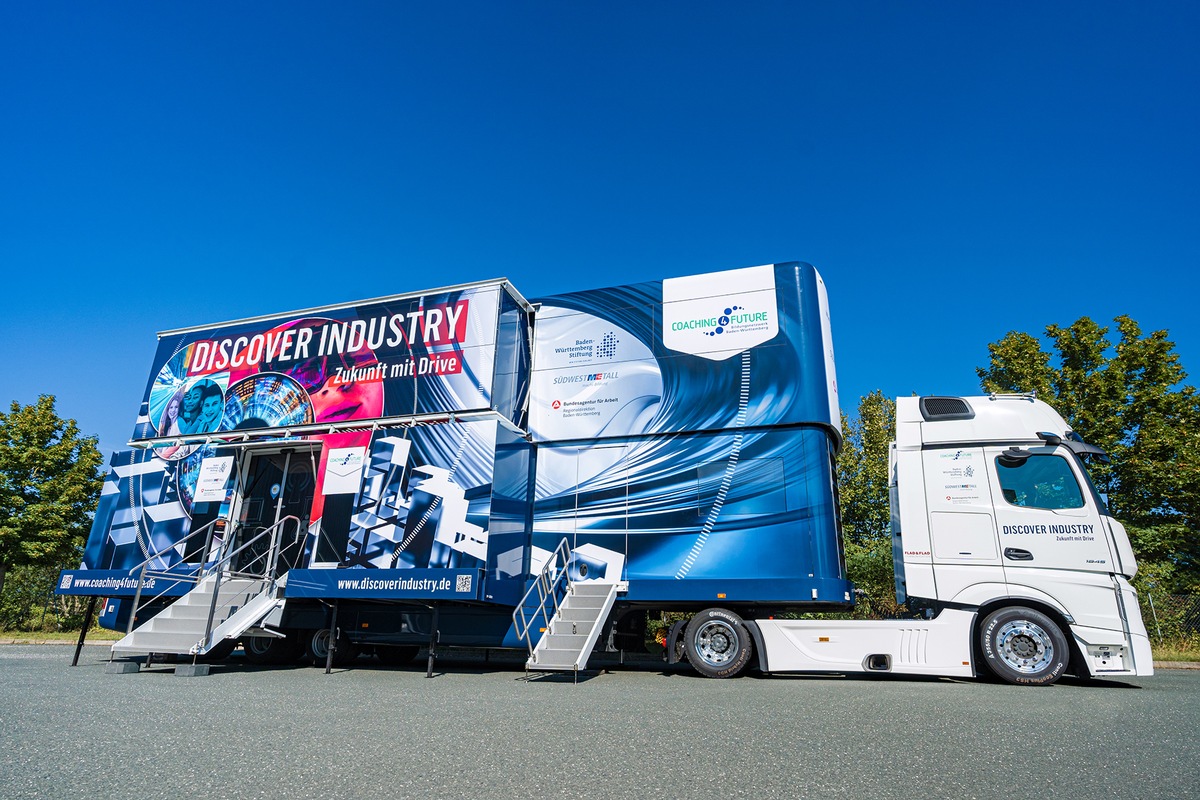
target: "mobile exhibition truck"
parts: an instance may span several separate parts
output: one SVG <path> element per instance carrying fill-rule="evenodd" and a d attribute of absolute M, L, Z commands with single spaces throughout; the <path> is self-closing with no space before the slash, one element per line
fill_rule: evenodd
<path fill-rule="evenodd" d="M 162 333 L 129 448 L 114 455 L 80 569 L 63 572 L 58 592 L 104 598 L 100 624 L 126 632 L 112 652 L 220 658 L 240 643 L 252 662 L 341 661 L 369 649 L 388 662 L 410 660 L 421 645 L 526 648 L 529 670 L 583 670 L 595 649 L 632 649 L 641 642 L 647 613 L 669 610 L 692 614 L 672 629 L 667 655 L 679 652 L 704 676 L 732 677 L 753 666 L 770 673 L 817 671 L 973 676 L 985 670 L 1013 683 L 1050 684 L 1067 671 L 1083 676 L 1152 675 L 1151 653 L 1131 579 L 1137 570 L 1129 540 L 1088 479 L 1086 460 L 1103 454 L 1077 437 L 1055 411 L 1032 396 L 900 398 L 889 467 L 897 597 L 914 617 L 882 621 L 793 620 L 803 612 L 846 610 L 854 601 L 842 553 L 835 462 L 842 441 L 826 286 L 810 264 L 784 263 L 528 300 L 500 280 Z"/>

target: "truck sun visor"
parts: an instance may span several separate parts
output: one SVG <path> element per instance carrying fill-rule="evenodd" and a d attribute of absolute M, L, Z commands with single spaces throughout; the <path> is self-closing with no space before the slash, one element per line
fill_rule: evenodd
<path fill-rule="evenodd" d="M 1061 443 L 1078 456 L 1085 457 L 1089 456 L 1098 458 L 1105 463 L 1109 463 L 1109 458 L 1106 452 L 1101 448 L 1085 441 L 1076 433 L 1072 431 L 1067 433 L 1067 438 Z"/>

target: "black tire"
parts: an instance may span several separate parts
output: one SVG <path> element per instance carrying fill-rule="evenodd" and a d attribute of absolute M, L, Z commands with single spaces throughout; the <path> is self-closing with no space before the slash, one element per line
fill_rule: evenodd
<path fill-rule="evenodd" d="M 746 669 L 751 659 L 753 646 L 750 634 L 740 617 L 731 611 L 720 608 L 709 608 L 694 616 L 688 625 L 683 638 L 686 657 L 693 667 L 704 676 L 714 678 L 734 678 Z"/>
<path fill-rule="evenodd" d="M 411 663 L 416 657 L 420 648 L 415 645 L 376 645 L 375 650 L 377 656 L 384 665 L 391 666 L 402 666 Z"/>
<path fill-rule="evenodd" d="M 312 631 L 305 637 L 306 643 L 305 656 L 308 661 L 315 666 L 322 667 L 326 666 L 329 644 L 331 637 L 329 629 L 323 628 Z M 359 647 L 350 641 L 343 630 L 339 636 L 334 654 L 333 665 L 338 666 L 345 666 L 357 658 L 360 652 Z"/>
<path fill-rule="evenodd" d="M 283 639 L 264 636 L 247 636 L 242 638 L 242 647 L 247 661 L 256 665 L 280 665 L 294 662 L 300 654 L 303 643 L 293 635 Z"/>
<path fill-rule="evenodd" d="M 985 663 L 993 674 L 1010 684 L 1042 686 L 1054 684 L 1066 671 L 1070 658 L 1068 643 L 1059 626 L 1044 613 L 1025 607 L 1010 607 L 997 610 L 987 616 L 980 627 L 979 642 Z"/>

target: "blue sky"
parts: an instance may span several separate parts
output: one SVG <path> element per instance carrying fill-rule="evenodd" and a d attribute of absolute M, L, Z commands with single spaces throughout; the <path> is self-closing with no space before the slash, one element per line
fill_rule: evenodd
<path fill-rule="evenodd" d="M 829 286 L 844 408 L 875 387 L 890 394 L 975 392 L 988 345 L 1006 332 L 1128 313 L 1148 329 L 1168 328 L 1187 369 L 1200 370 L 1196 266 L 1200 261 L 1200 6 L 1190 3 L 756 3 L 213 3 L 7 3 L 0 11 L 0 265 L 1 404 L 49 393 L 109 452 L 127 440 L 146 383 L 158 330 L 505 276 L 528 297 L 792 259 L 817 264 Z"/>

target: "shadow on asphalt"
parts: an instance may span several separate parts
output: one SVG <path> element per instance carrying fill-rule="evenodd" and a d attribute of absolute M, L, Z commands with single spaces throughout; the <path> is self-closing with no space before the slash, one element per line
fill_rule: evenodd
<path fill-rule="evenodd" d="M 512 674 L 514 679 L 531 683 L 570 684 L 584 683 L 598 678 L 609 672 L 655 672 L 664 677 L 703 681 L 714 680 L 698 674 L 685 661 L 670 666 L 654 656 L 642 654 L 629 657 L 622 663 L 616 657 L 602 658 L 592 668 L 578 672 L 527 672 L 523 660 L 508 653 L 484 656 L 477 651 L 451 651 L 438 657 L 434 662 L 433 679 L 447 674 L 474 675 Z M 951 683 L 1006 685 L 1003 681 L 987 673 L 974 678 L 959 678 L 881 673 L 763 673 L 754 669 L 743 676 L 751 680 L 820 681 L 836 680 L 863 683 L 895 682 L 912 684 Z M 213 674 L 246 674 L 319 670 L 324 671 L 323 665 L 316 666 L 303 662 L 273 665 L 251 664 L 238 651 L 224 661 L 209 663 Z M 427 668 L 427 651 L 422 651 L 411 663 L 402 665 L 384 665 L 373 656 L 363 655 L 350 663 L 332 667 L 331 675 L 358 671 L 407 673 L 425 675 Z M 1058 686 L 1097 689 L 1139 689 L 1143 688 L 1120 680 L 1083 678 L 1068 675 L 1057 681 Z M 152 664 L 142 667 L 141 674 L 174 676 L 175 666 L 191 663 L 191 659 L 156 659 Z"/>

